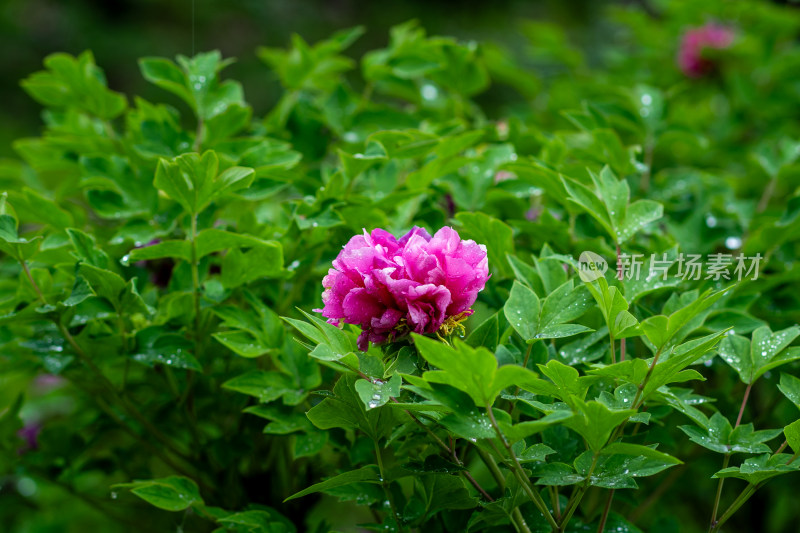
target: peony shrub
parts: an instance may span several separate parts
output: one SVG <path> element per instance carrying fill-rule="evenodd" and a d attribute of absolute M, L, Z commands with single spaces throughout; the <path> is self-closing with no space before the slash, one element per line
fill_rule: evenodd
<path fill-rule="evenodd" d="M 20 87 L 44 108 L 42 132 L 14 142 L 15 158 L 0 160 L 0 383 L 0 523 L 2 531 L 383 532 L 795 532 L 800 443 L 799 149 L 797 12 L 789 5 L 714 1 L 607 5 L 593 35 L 538 20 L 510 29 L 519 48 L 430 35 L 416 22 L 397 25 L 381 46 L 357 58 L 350 47 L 365 30 L 353 27 L 315 44 L 296 36 L 286 48 L 259 48 L 262 82 L 280 84 L 281 94 L 268 108 L 251 106 L 231 64 L 220 52 L 139 60 L 139 71 L 152 90 L 136 96 L 116 91 L 90 53 L 52 55 Z"/>

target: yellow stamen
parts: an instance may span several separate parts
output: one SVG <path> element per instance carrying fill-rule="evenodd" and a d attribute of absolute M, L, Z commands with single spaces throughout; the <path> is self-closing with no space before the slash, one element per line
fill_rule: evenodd
<path fill-rule="evenodd" d="M 471 309 L 454 316 L 448 317 L 444 322 L 437 332 L 437 335 L 441 337 L 450 337 L 455 331 L 459 331 L 462 336 L 466 334 L 466 330 L 463 323 L 472 313 Z"/>

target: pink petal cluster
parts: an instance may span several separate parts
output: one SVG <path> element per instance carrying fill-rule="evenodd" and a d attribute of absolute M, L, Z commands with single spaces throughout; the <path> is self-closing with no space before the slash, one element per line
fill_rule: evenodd
<path fill-rule="evenodd" d="M 316 309 L 333 324 L 338 325 L 342 322 L 359 325 L 363 329 L 358 339 L 358 348 L 365 352 L 370 342 L 377 344 L 413 331 L 420 334 L 437 332 L 447 319 L 471 312 L 470 309 L 489 277 L 486 247 L 471 240 L 462 240 L 454 229 L 443 226 L 432 238 L 423 228 L 415 227 L 399 239 L 381 228 L 352 237 L 333 262 L 333 266 L 323 280 L 323 309 Z"/>
<path fill-rule="evenodd" d="M 735 36 L 734 31 L 728 27 L 711 23 L 701 27 L 689 29 L 684 35 L 680 44 L 677 61 L 682 72 L 688 77 L 697 78 L 708 72 L 713 65 L 709 60 L 703 57 L 703 50 L 708 49 L 725 49 L 731 45 Z"/>

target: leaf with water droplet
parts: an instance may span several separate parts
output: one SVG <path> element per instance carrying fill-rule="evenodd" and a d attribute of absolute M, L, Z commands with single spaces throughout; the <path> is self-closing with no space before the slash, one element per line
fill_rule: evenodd
<path fill-rule="evenodd" d="M 253 370 L 230 379 L 221 386 L 226 389 L 231 390 L 255 397 L 264 403 L 273 401 L 286 394 L 295 392 L 295 388 L 294 384 L 289 376 L 280 372 L 274 371 L 270 372 L 262 370 Z"/>
<path fill-rule="evenodd" d="M 302 497 L 316 492 L 320 492 L 353 483 L 360 482 L 379 484 L 380 481 L 376 465 L 370 465 L 364 467 L 337 475 L 319 483 L 315 484 L 288 497 L 283 501 L 287 501 Z"/>
<path fill-rule="evenodd" d="M 800 378 L 788 373 L 781 373 L 780 383 L 778 387 L 785 396 L 800 409 Z"/>
<path fill-rule="evenodd" d="M 565 324 L 583 315 L 592 306 L 588 291 L 582 286 L 574 287 L 571 279 L 555 289 L 541 304 L 535 292 L 527 286 L 515 281 L 508 299 L 504 307 L 504 313 L 508 321 L 519 335 L 528 343 L 538 339 L 561 338 L 592 330 L 584 326 L 577 324 Z"/>
<path fill-rule="evenodd" d="M 130 489 L 132 493 L 158 508 L 174 512 L 184 510 L 195 505 L 203 505 L 203 501 L 196 483 L 192 480 L 183 476 L 171 476 L 163 478 L 137 481 L 113 485 L 112 488 L 125 488 Z"/>
<path fill-rule="evenodd" d="M 785 348 L 800 335 L 800 327 L 795 326 L 773 333 L 768 326 L 763 326 L 752 332 L 752 342 L 745 337 L 737 335 L 727 335 L 720 344 L 719 353 L 721 358 L 736 370 L 744 383 L 751 384 L 768 371 L 781 365 L 800 359 L 800 347 Z"/>
<path fill-rule="evenodd" d="M 392 398 L 400 395 L 400 388 L 402 384 L 402 379 L 399 374 L 395 374 L 389 380 L 384 382 L 379 380 L 371 381 L 360 379 L 355 383 L 355 389 L 367 409 L 374 409 L 386 404 Z"/>
<path fill-rule="evenodd" d="M 753 424 L 743 424 L 733 428 L 727 418 L 720 413 L 716 413 L 709 420 L 708 427 L 684 426 L 678 426 L 682 431 L 687 434 L 692 441 L 710 450 L 723 454 L 740 453 L 763 453 L 771 451 L 765 443 L 775 438 L 782 433 L 782 429 L 772 430 L 764 430 L 754 431 Z"/>
<path fill-rule="evenodd" d="M 758 484 L 774 477 L 788 473 L 800 471 L 800 458 L 794 457 L 787 454 L 779 454 L 773 455 L 766 453 L 757 457 L 748 458 L 738 467 L 731 467 L 718 471 L 711 477 L 718 478 L 735 478 L 742 479 L 752 484 Z"/>

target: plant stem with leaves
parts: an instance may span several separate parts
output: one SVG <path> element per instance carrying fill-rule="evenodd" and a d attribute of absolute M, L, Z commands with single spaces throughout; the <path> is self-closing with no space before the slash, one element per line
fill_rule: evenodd
<path fill-rule="evenodd" d="M 512 471 L 523 489 L 532 501 L 543 515 L 554 531 L 558 531 L 558 524 L 552 516 L 540 494 L 533 490 L 529 480 L 511 447 L 498 425 L 492 409 L 491 405 L 487 405 L 486 410 L 496 434 L 506 450 L 510 459 L 510 464 Z"/>

